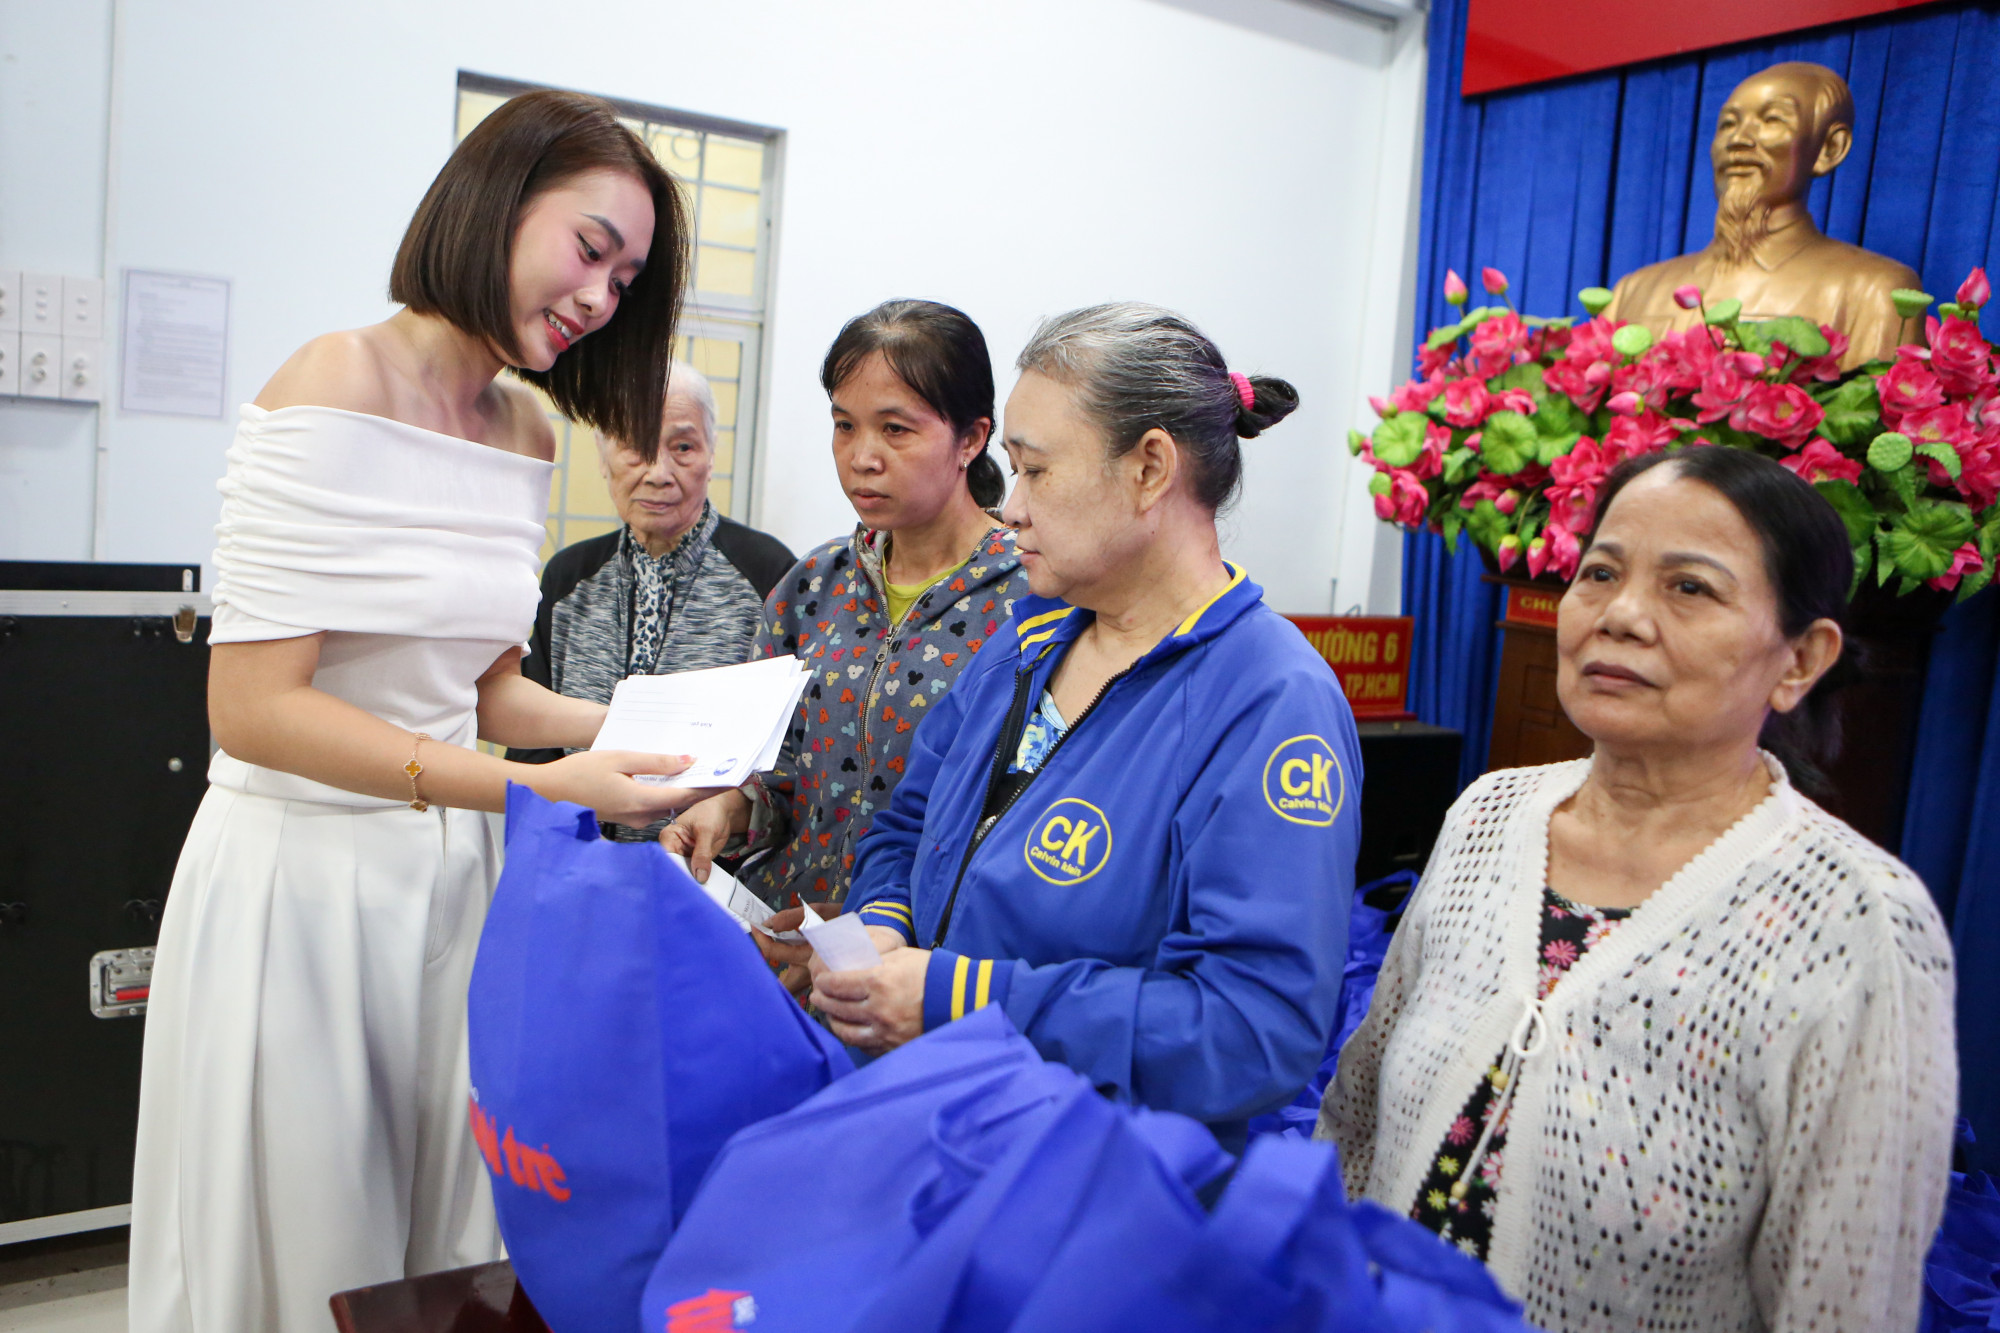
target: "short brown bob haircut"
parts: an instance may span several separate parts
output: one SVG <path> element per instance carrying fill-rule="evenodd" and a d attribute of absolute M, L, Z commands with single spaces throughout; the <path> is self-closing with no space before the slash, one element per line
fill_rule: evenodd
<path fill-rule="evenodd" d="M 545 390 L 561 411 L 652 458 L 658 447 L 668 371 L 688 264 L 689 223 L 683 196 L 670 175 L 601 98 L 547 89 L 515 96 L 494 110 L 459 144 L 420 202 L 396 255 L 390 280 L 389 297 L 418 313 L 439 315 L 467 333 L 486 338 L 510 361 L 521 356 L 511 325 L 510 266 L 514 241 L 525 210 L 536 196 L 590 171 L 626 171 L 644 184 L 652 196 L 656 223 L 646 265 L 623 294 L 613 319 L 559 357 L 547 373 L 514 368 L 514 373 Z"/>

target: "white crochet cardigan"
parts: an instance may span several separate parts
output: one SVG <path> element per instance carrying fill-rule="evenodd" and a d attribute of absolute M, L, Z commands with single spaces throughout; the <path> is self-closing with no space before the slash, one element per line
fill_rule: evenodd
<path fill-rule="evenodd" d="M 1908 869 L 1794 790 L 1774 759 L 1772 793 L 1583 956 L 1541 1005 L 1547 1036 L 1517 1077 L 1488 1264 L 1533 1322 L 1560 1333 L 1757 1330 L 1875 1333 L 1916 1328 L 1925 1253 L 1942 1214 L 1957 1089 L 1951 946 L 1928 892 Z M 1389 949 L 1367 1019 L 1341 1053 L 1337 1080 L 1324 1101 L 1317 1136 L 1338 1141 L 1349 1191 L 1406 1214 L 1449 1127 L 1535 996 L 1550 814 L 1584 782 L 1591 760 L 1486 774 L 1458 800 Z"/>

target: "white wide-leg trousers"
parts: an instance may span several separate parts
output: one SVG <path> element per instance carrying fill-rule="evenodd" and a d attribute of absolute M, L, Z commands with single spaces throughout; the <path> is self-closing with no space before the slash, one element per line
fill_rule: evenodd
<path fill-rule="evenodd" d="M 328 1333 L 335 1291 L 496 1259 L 502 1254 L 488 1183 L 467 1127 L 466 995 L 477 943 L 500 860 L 490 821 L 480 812 L 362 808 L 277 799 L 211 786 L 190 829 L 164 913 L 147 1017 L 131 1230 L 130 1333 Z"/>

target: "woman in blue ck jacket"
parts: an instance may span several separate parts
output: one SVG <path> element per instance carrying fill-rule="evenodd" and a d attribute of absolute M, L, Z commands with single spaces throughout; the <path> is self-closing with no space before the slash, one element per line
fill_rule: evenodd
<path fill-rule="evenodd" d="M 1298 395 L 1286 381 L 1231 373 L 1216 346 L 1183 318 L 1155 307 L 1115 303 L 1046 322 L 1017 360 L 1021 376 L 1005 407 L 1005 448 L 1019 481 L 1005 509 L 1032 592 L 918 728 L 905 777 L 859 850 L 849 900 L 884 951 L 880 968 L 833 974 L 815 961 L 814 999 L 844 1042 L 878 1053 L 987 1005 L 998 1005 L 1046 1057 L 1072 1065 L 1109 1095 L 1197 1117 L 1240 1146 L 1244 1121 L 1291 1098 L 1322 1061 L 1341 983 L 1356 848 L 1361 774 L 1353 719 L 1335 677 L 1290 623 L 1261 604 L 1261 589 L 1221 559 L 1214 517 L 1240 485 L 1239 437 L 1253 437 L 1294 409 Z"/>

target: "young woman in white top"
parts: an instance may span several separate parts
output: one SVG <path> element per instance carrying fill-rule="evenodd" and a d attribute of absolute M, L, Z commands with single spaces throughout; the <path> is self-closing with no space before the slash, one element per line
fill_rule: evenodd
<path fill-rule="evenodd" d="M 508 781 L 595 808 L 602 818 L 643 826 L 696 796 L 629 776 L 680 772 L 680 757 L 585 752 L 539 767 L 479 754 L 474 739 L 526 747 L 590 745 L 605 710 L 523 680 L 517 665 L 533 619 L 554 440 L 534 396 L 500 376 L 505 369 L 545 388 L 564 411 L 622 439 L 656 441 L 686 251 L 686 224 L 673 183 L 604 102 L 570 94 L 534 93 L 501 106 L 456 149 L 420 205 L 395 261 L 390 294 L 406 307 L 382 324 L 314 339 L 289 360 L 243 413 L 222 487 L 209 702 L 218 751 L 165 908 L 148 1013 L 133 1208 L 129 1325 L 137 1333 L 318 1333 L 335 1291 L 499 1257 L 488 1185 L 466 1128 L 465 992 L 499 854 L 484 811 L 502 811 Z"/>
<path fill-rule="evenodd" d="M 1486 1262 L 1536 1325 L 1561 1333 L 1642 1329 L 1872 1332 L 1916 1327 L 1924 1257 L 1943 1208 L 1956 1092 L 1951 945 L 1927 890 L 1904 866 L 1795 790 L 1779 751 L 1805 773 L 1824 677 L 1839 657 L 1852 560 L 1842 520 L 1810 486 L 1773 461 L 1745 451 L 1704 446 L 1627 462 L 1606 480 L 1596 529 L 1558 613 L 1559 693 L 1568 715 L 1596 744 L 1591 760 L 1486 774 L 1460 798 L 1394 938 L 1367 1019 L 1345 1048 L 1318 1129 L 1339 1144 L 1350 1191 L 1409 1213 Z"/>

